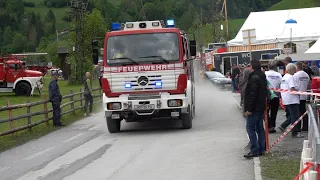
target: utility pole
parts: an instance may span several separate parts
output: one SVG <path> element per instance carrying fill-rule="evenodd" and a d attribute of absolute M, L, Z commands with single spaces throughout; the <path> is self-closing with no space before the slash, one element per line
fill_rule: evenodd
<path fill-rule="evenodd" d="M 212 13 L 212 26 L 213 30 L 212 28 L 213 32 L 213 43 L 217 42 L 216 41 L 216 31 L 215 24 L 216 14 L 215 1 L 217 0 L 213 0 L 212 3 L 212 9 L 211 7 Z"/>
<path fill-rule="evenodd" d="M 143 14 L 141 15 L 143 20 L 146 21 L 147 21 L 147 19 L 144 9 L 144 5 L 142 0 L 140 0 L 141 6 L 141 10 L 140 14 Z"/>
<path fill-rule="evenodd" d="M 225 16 L 226 30 L 227 36 L 226 43 L 229 39 L 229 34 L 228 19 L 227 6 L 227 2 L 228 1 L 224 0 L 224 6 Z"/>
<path fill-rule="evenodd" d="M 203 47 L 202 38 L 200 34 L 199 45 L 200 43 L 200 57 L 202 57 L 202 51 Z M 203 23 L 203 10 L 201 5 L 200 18 L 200 28 Z M 200 30 L 199 31 L 201 34 Z"/>
<path fill-rule="evenodd" d="M 80 0 L 73 0 L 69 1 L 68 6 L 70 10 L 69 14 L 71 18 L 76 20 L 76 29 L 75 27 L 76 33 L 76 42 L 74 50 L 76 63 L 73 65 L 77 66 L 75 68 L 75 79 L 82 81 L 85 72 L 84 71 L 85 56 L 84 37 L 84 20 L 85 14 L 88 4 L 87 2 L 84 2 Z"/>

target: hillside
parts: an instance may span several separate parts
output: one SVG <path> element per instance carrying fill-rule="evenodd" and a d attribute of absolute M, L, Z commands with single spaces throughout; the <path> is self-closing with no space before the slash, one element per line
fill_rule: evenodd
<path fill-rule="evenodd" d="M 306 8 L 315 7 L 320 4 L 317 4 L 316 2 L 316 0 L 284 0 L 274 5 L 267 10 L 282 10 L 291 9 Z"/>
<path fill-rule="evenodd" d="M 297 9 L 300 8 L 305 8 L 316 7 L 320 5 L 316 3 L 316 0 L 283 0 L 280 2 L 275 4 L 269 8 L 268 9 L 269 11 L 276 10 Z M 231 39 L 235 37 L 237 33 L 241 28 L 246 19 L 232 19 L 229 24 L 230 28 L 230 37 Z"/>

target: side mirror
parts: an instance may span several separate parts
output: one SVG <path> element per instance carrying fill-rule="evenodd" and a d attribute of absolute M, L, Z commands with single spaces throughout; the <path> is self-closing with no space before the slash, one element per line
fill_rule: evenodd
<path fill-rule="evenodd" d="M 99 44 L 98 40 L 93 40 L 92 43 L 92 61 L 94 65 L 97 65 L 98 64 L 99 56 L 99 51 L 98 44 Z"/>
<path fill-rule="evenodd" d="M 196 40 L 190 40 L 190 55 L 192 56 L 196 56 L 197 52 L 196 51 Z"/>
<path fill-rule="evenodd" d="M 98 64 L 99 58 L 99 50 L 97 49 L 93 49 L 92 58 L 93 64 L 96 65 Z"/>

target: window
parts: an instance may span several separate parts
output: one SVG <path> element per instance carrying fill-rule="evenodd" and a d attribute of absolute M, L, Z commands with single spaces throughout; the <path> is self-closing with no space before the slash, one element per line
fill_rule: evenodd
<path fill-rule="evenodd" d="M 145 34 L 136 34 L 126 35 L 112 36 L 108 38 L 107 43 L 107 64 L 113 66 L 118 66 L 124 63 L 129 62 L 128 59 L 132 60 L 139 64 L 146 63 L 152 63 L 159 60 L 164 59 L 170 62 L 175 62 L 179 61 L 179 46 L 178 35 L 175 33 L 149 33 Z"/>
<path fill-rule="evenodd" d="M 313 41 L 309 43 L 309 48 L 310 48 L 314 45 L 316 41 Z"/>
<path fill-rule="evenodd" d="M 292 44 L 292 54 L 298 53 L 297 52 L 297 48 L 295 43 L 294 43 L 288 43 L 284 45 L 284 48 L 290 48 L 291 44 Z"/>
<path fill-rule="evenodd" d="M 19 70 L 20 68 L 19 64 L 9 64 L 9 69 L 12 70 Z"/>

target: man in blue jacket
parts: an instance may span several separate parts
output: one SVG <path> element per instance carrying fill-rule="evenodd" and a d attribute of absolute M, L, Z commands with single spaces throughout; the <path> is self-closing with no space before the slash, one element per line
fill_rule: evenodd
<path fill-rule="evenodd" d="M 56 71 L 55 70 L 52 74 L 52 80 L 49 84 L 49 97 L 51 104 L 52 102 L 53 114 L 53 125 L 56 126 L 64 126 L 64 124 L 60 122 L 61 118 L 61 112 L 60 103 L 61 105 L 62 98 L 57 81 L 58 81 L 58 72 Z"/>

